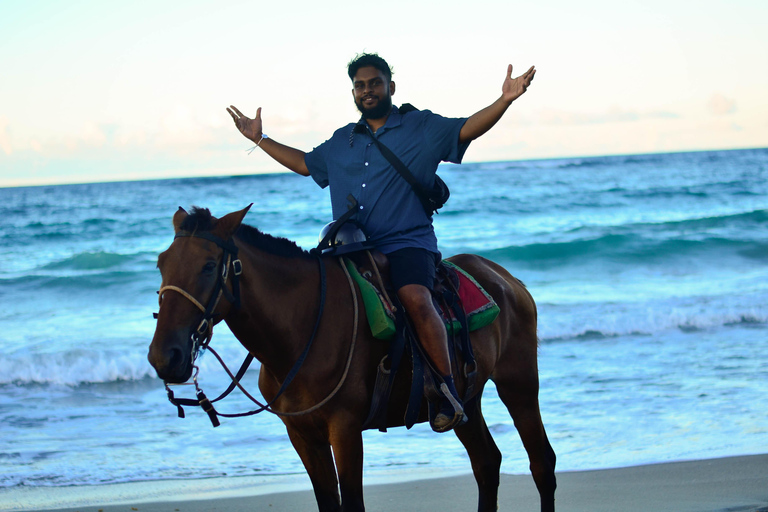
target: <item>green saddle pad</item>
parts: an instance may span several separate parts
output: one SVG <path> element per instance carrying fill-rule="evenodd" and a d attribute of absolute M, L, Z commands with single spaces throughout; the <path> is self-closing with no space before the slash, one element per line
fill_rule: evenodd
<path fill-rule="evenodd" d="M 396 331 L 394 317 L 394 312 L 391 311 L 378 290 L 375 286 L 361 275 L 354 264 L 348 258 L 343 259 L 350 274 L 359 287 L 362 295 L 367 317 L 373 336 L 378 339 L 387 340 L 393 337 Z"/>

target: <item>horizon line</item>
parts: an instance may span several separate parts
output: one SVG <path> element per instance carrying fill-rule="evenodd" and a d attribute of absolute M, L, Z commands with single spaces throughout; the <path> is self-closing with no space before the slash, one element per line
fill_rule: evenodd
<path fill-rule="evenodd" d="M 173 176 L 124 178 L 111 180 L 93 180 L 85 179 L 81 180 L 63 181 L 52 180 L 44 183 L 25 182 L 15 183 L 4 183 L 0 178 L 0 189 L 27 188 L 51 186 L 68 186 L 94 184 L 127 183 L 187 179 L 209 179 L 243 177 L 292 173 L 287 169 L 260 171 L 238 174 L 226 174 L 228 173 Z M 488 164 L 507 162 L 530 162 L 556 160 L 565 160 L 583 158 L 626 157 L 639 156 L 666 155 L 696 153 L 737 151 L 768 150 L 768 146 L 759 146 L 755 147 L 738 147 L 714 149 L 698 149 L 652 152 L 595 154 L 591 154 L 567 156 L 494 160 L 479 160 L 458 164 L 441 161 L 440 166 L 458 167 L 463 165 Z"/>

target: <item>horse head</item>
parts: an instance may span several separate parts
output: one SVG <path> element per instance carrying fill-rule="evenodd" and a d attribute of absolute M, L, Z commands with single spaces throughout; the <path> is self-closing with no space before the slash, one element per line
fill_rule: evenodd
<path fill-rule="evenodd" d="M 213 325 L 224 318 L 232 307 L 231 285 L 237 250 L 232 239 L 250 207 L 228 214 L 218 219 L 212 216 L 207 209 L 194 208 L 190 215 L 181 206 L 172 218 L 176 237 L 169 248 L 159 255 L 157 265 L 162 277 L 159 300 L 160 304 L 154 336 L 149 348 L 148 360 L 155 369 L 159 378 L 169 383 L 179 383 L 187 381 L 192 375 L 195 356 L 200 347 L 209 341 Z M 224 296 L 231 300 L 219 300 Z"/>

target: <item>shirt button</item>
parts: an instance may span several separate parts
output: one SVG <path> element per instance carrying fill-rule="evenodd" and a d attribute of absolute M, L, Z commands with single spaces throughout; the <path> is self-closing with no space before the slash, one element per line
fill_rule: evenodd
<path fill-rule="evenodd" d="M 363 210 L 364 209 L 363 205 L 360 205 L 359 208 L 361 210 Z"/>
<path fill-rule="evenodd" d="M 365 188 L 366 186 L 365 182 L 364 184 L 363 182 L 362 187 Z"/>
<path fill-rule="evenodd" d="M 364 165 L 367 166 L 370 164 L 367 162 L 366 161 Z"/>

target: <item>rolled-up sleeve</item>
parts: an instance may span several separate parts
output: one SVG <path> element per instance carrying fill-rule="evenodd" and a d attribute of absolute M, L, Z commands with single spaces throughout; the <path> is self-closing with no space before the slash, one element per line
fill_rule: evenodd
<path fill-rule="evenodd" d="M 329 181 L 326 154 L 329 145 L 329 141 L 326 141 L 313 149 L 311 152 L 305 154 L 305 163 L 309 171 L 310 175 L 321 188 L 325 188 L 329 185 Z"/>
<path fill-rule="evenodd" d="M 425 115 L 424 120 L 424 135 L 427 143 L 425 146 L 431 149 L 435 158 L 442 161 L 460 164 L 469 145 L 469 141 L 464 143 L 459 143 L 459 134 L 467 118 L 446 118 L 428 111 L 424 111 Z"/>

